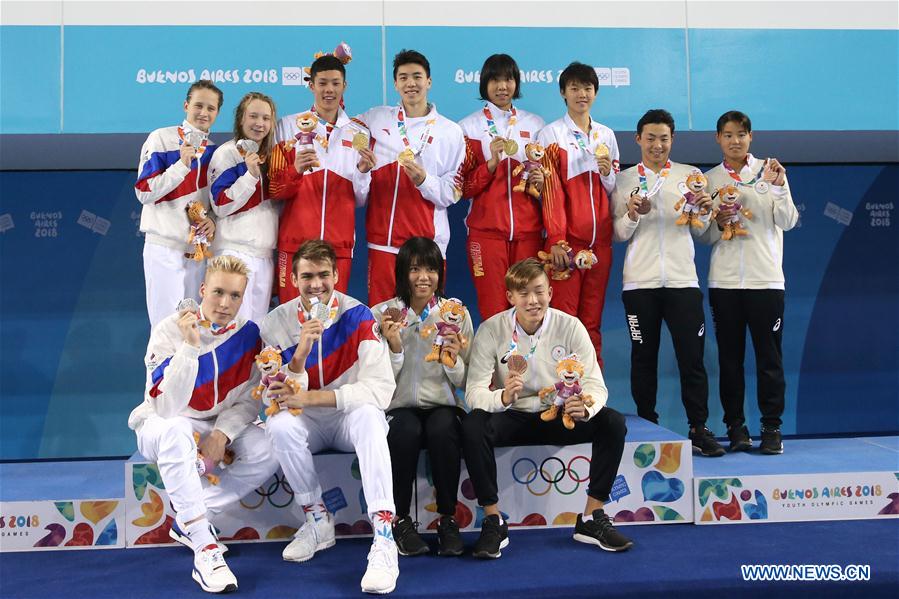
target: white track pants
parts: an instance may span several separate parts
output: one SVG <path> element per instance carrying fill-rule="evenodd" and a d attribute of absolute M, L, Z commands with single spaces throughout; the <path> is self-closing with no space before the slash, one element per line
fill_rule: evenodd
<path fill-rule="evenodd" d="M 151 243 L 145 243 L 143 252 L 144 270 L 146 286 L 146 300 L 151 327 L 175 312 L 178 304 L 183 298 L 193 298 L 199 302 L 199 288 L 205 275 L 206 261 L 198 262 L 184 257 L 184 252 L 164 246 Z"/>
<path fill-rule="evenodd" d="M 341 451 L 355 451 L 358 458 L 362 483 L 369 514 L 384 511 L 394 512 L 391 463 L 387 441 L 388 425 L 383 411 L 372 405 L 364 405 L 348 413 L 332 409 L 309 408 L 297 417 L 283 410 L 266 421 L 266 430 L 272 442 L 272 448 L 299 504 L 306 505 L 319 500 L 322 490 L 313 462 L 312 454 L 327 449 L 335 449 Z"/>
<path fill-rule="evenodd" d="M 154 415 L 147 419 L 136 432 L 139 452 L 147 459 L 157 463 L 164 485 L 177 515 L 177 520 L 182 529 L 186 523 L 202 516 L 212 519 L 230 505 L 235 504 L 262 484 L 278 470 L 278 464 L 264 431 L 256 425 L 248 425 L 229 445 L 236 455 L 232 464 L 216 472 L 220 477 L 220 485 L 211 485 L 198 474 L 196 467 L 197 448 L 192 433 L 197 430 L 203 438 L 214 429 L 214 419 L 202 420 L 180 417 L 165 419 Z"/>

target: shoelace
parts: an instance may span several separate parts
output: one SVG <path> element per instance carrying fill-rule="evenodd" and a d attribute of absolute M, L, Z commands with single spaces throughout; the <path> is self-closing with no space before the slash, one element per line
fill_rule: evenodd
<path fill-rule="evenodd" d="M 367 560 L 368 560 L 369 566 L 373 566 L 382 569 L 388 569 L 391 567 L 389 558 L 388 557 L 388 548 L 382 545 L 385 544 L 376 541 L 370 549 Z"/>

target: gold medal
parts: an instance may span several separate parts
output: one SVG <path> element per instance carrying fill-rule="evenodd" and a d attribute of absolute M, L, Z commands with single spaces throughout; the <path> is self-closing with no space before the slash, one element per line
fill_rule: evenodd
<path fill-rule="evenodd" d="M 609 148 L 604 143 L 600 143 L 595 149 L 594 154 L 597 159 L 599 158 L 608 157 L 610 154 Z"/>
<path fill-rule="evenodd" d="M 398 156 L 398 161 L 401 163 L 409 163 L 414 162 L 415 158 L 414 152 L 409 148 L 404 149 Z"/>
<path fill-rule="evenodd" d="M 352 145 L 353 149 L 358 151 L 362 149 L 368 149 L 369 145 L 369 137 L 360 131 L 353 136 L 352 141 Z"/>
<path fill-rule="evenodd" d="M 519 146 L 517 142 L 511 139 L 506 139 L 504 142 L 503 152 L 508 156 L 513 156 L 518 152 Z"/>

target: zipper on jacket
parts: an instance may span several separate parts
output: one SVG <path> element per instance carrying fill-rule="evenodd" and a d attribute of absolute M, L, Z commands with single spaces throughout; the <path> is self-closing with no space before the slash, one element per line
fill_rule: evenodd
<path fill-rule="evenodd" d="M 320 390 L 323 390 L 325 385 L 324 382 L 323 366 L 322 345 L 321 337 L 316 343 L 318 344 L 318 363 Z"/>
<path fill-rule="evenodd" d="M 658 222 L 660 262 L 660 281 L 663 288 L 666 284 L 665 265 L 664 238 L 664 228 L 661 196 L 662 198 L 662 188 L 660 187 L 656 196 L 660 198 L 658 212 L 656 216 Z M 657 178 L 660 174 L 656 174 Z"/>
<path fill-rule="evenodd" d="M 214 394 L 214 405 L 218 405 L 219 401 L 219 396 L 218 379 L 219 371 L 217 358 L 216 351 L 216 347 L 213 343 L 212 351 L 212 355 L 214 370 L 213 384 Z"/>
<path fill-rule="evenodd" d="M 509 240 L 510 242 L 514 241 L 514 215 L 512 202 L 511 179 L 511 158 L 507 156 L 506 160 L 507 180 L 507 194 L 510 218 L 510 235 Z"/>
<path fill-rule="evenodd" d="M 390 215 L 388 234 L 386 246 L 392 246 L 392 233 L 394 221 L 395 208 L 398 194 L 398 188 L 400 176 L 401 165 L 397 162 L 397 169 L 395 185 Z"/>
<path fill-rule="evenodd" d="M 324 169 L 325 172 L 323 186 L 321 215 L 320 239 L 324 240 L 326 215 L 326 199 L 328 176 L 328 169 Z"/>
<path fill-rule="evenodd" d="M 593 178 L 592 180 L 593 171 L 588 171 L 589 185 L 589 191 L 590 203 L 592 219 L 592 233 L 590 245 L 589 247 L 592 248 L 595 242 L 596 230 L 596 214 L 593 195 Z"/>

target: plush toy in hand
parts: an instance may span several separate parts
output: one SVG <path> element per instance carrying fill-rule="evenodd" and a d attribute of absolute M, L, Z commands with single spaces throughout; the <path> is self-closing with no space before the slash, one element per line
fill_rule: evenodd
<path fill-rule="evenodd" d="M 575 353 L 561 359 L 557 364 L 556 371 L 560 380 L 555 384 L 541 389 L 538 394 L 541 400 L 551 395 L 555 395 L 552 405 L 540 414 L 541 420 L 548 422 L 554 420 L 559 415 L 559 408 L 564 406 L 565 401 L 571 397 L 580 395 L 586 407 L 592 406 L 594 402 L 592 396 L 583 394 L 579 382 L 584 373 L 584 366 Z M 575 423 L 571 416 L 563 411 L 562 418 L 563 426 L 569 430 L 575 428 Z"/>
<path fill-rule="evenodd" d="M 189 232 L 187 243 L 194 246 L 194 253 L 185 253 L 185 257 L 192 259 L 199 262 L 212 257 L 212 251 L 209 247 L 214 237 L 214 233 L 206 234 L 200 232 L 200 227 L 206 219 L 207 212 L 202 203 L 198 201 L 193 201 L 186 208 L 187 214 L 189 221 Z"/>
<path fill-rule="evenodd" d="M 686 180 L 687 190 L 674 207 L 675 210 L 681 210 L 681 214 L 675 222 L 676 225 L 683 225 L 687 224 L 701 229 L 703 225 L 699 218 L 700 214 L 704 215 L 708 212 L 704 209 L 701 210 L 697 204 L 697 196 L 704 191 L 708 183 L 707 178 L 698 170 L 689 174 Z"/>
<path fill-rule="evenodd" d="M 750 220 L 754 216 L 748 208 L 744 208 L 738 201 L 740 194 L 739 189 L 734 185 L 726 185 L 717 191 L 720 201 L 718 206 L 713 213 L 713 219 L 720 213 L 724 214 L 729 217 L 723 227 L 722 240 L 729 240 L 737 236 L 746 236 L 748 233 L 742 224 L 740 216 L 741 214 Z"/>
<path fill-rule="evenodd" d="M 423 327 L 420 333 L 422 338 L 428 338 L 436 329 L 437 335 L 433 343 L 431 352 L 425 358 L 426 362 L 440 361 L 444 365 L 452 369 L 456 364 L 456 359 L 443 349 L 444 338 L 451 334 L 459 333 L 462 348 L 467 346 L 467 340 L 461 333 L 461 326 L 465 319 L 465 307 L 461 300 L 454 298 L 443 300 L 439 308 L 441 320 L 434 325 Z"/>
<path fill-rule="evenodd" d="M 569 279 L 574 269 L 583 270 L 589 270 L 597 261 L 596 255 L 589 249 L 581 250 L 575 254 L 570 246 L 564 240 L 556 243 L 567 255 L 568 265 L 565 269 L 560 271 L 555 269 L 551 252 L 538 251 L 538 259 L 542 262 L 544 270 L 551 279 L 551 280 L 562 281 Z"/>
<path fill-rule="evenodd" d="M 281 371 L 282 361 L 281 351 L 277 348 L 267 345 L 255 358 L 257 367 L 262 375 L 261 383 L 250 393 L 255 400 L 262 400 L 270 385 L 274 382 L 282 382 L 289 386 L 294 394 L 300 390 L 299 384 Z M 280 411 L 280 407 L 277 401 L 272 401 L 265 411 L 266 416 L 272 416 Z M 289 408 L 288 411 L 293 415 L 298 415 L 302 412 L 302 408 Z"/>
<path fill-rule="evenodd" d="M 197 454 L 196 467 L 199 475 L 203 476 L 209 480 L 210 484 L 218 485 L 221 478 L 212 472 L 216 468 L 216 464 L 202 454 L 198 447 Z M 233 463 L 235 455 L 232 449 L 226 448 L 222 461 L 225 465 L 229 465 Z M 193 435 L 195 443 L 199 448 L 201 438 L 199 432 L 194 431 Z"/>
<path fill-rule="evenodd" d="M 316 139 L 316 129 L 318 122 L 318 118 L 311 112 L 307 111 L 296 116 L 296 124 L 299 130 L 295 135 L 293 139 L 288 141 L 287 145 L 288 149 L 296 146 L 296 151 L 299 152 L 311 150 L 315 151 L 314 142 Z M 320 163 L 317 158 L 306 171 L 311 171 L 313 168 L 320 167 Z M 325 148 L 327 144 L 327 138 L 320 142 Z"/>
<path fill-rule="evenodd" d="M 512 172 L 512 177 L 522 176 L 519 182 L 512 191 L 523 192 L 527 191 L 528 194 L 535 198 L 540 198 L 540 193 L 534 185 L 528 185 L 528 180 L 532 172 L 538 170 L 543 173 L 544 179 L 548 179 L 551 175 L 550 171 L 543 167 L 541 161 L 545 153 L 544 147 L 538 143 L 530 143 L 525 145 L 525 154 L 526 160 L 515 168 Z"/>

